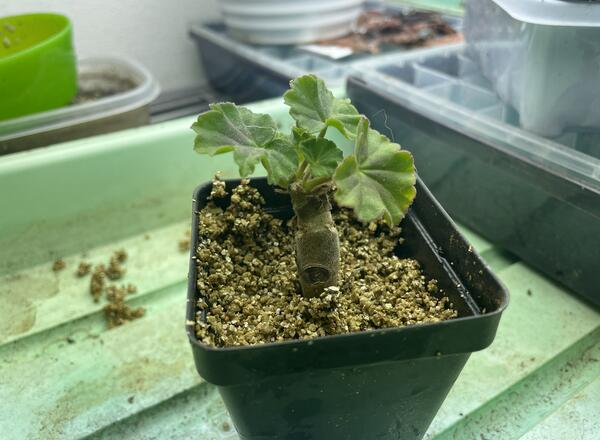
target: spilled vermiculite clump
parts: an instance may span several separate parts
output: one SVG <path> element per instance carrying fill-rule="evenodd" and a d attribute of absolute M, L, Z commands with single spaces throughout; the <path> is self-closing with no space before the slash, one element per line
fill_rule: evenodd
<path fill-rule="evenodd" d="M 294 252 L 293 220 L 287 223 L 263 211 L 264 199 L 246 180 L 233 190 L 229 207 L 224 210 L 215 205 L 214 200 L 227 196 L 224 182 L 215 180 L 208 204 L 199 214 L 199 244 L 196 251 L 198 268 L 198 289 L 204 297 L 197 304 L 196 332 L 199 339 L 212 346 L 236 346 L 306 338 L 445 320 L 456 317 L 457 313 L 447 297 L 438 289 L 436 280 L 424 276 L 416 260 L 399 258 L 392 252 L 399 240 L 400 228 L 387 226 L 382 221 L 365 224 L 356 221 L 348 209 L 334 210 L 334 221 L 339 232 L 341 261 L 339 287 L 329 287 L 317 298 L 307 298 L 300 294 Z M 206 320 L 201 319 L 206 312 Z"/>
<path fill-rule="evenodd" d="M 124 276 L 126 271 L 124 265 L 128 257 L 126 250 L 120 249 L 113 253 L 107 265 L 103 264 L 99 264 L 93 267 L 90 263 L 82 261 L 79 265 L 75 275 L 80 278 L 84 277 L 91 273 L 90 282 L 90 293 L 95 303 L 98 303 L 105 296 L 108 302 L 103 308 L 108 328 L 112 328 L 142 317 L 145 313 L 144 307 L 132 307 L 126 303 L 126 297 L 137 292 L 136 286 L 130 283 L 126 285 L 108 284 L 108 282 L 120 280 Z"/>

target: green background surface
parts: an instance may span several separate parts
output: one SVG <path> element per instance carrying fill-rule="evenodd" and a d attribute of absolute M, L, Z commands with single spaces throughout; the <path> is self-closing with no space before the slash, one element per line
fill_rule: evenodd
<path fill-rule="evenodd" d="M 235 439 L 236 435 L 214 386 L 204 383 L 196 373 L 184 328 L 184 309 L 186 300 L 187 254 L 177 248 L 189 227 L 192 190 L 220 169 L 226 178 L 236 175 L 236 167 L 228 154 L 210 161 L 192 152 L 191 117 L 160 124 L 86 139 L 0 158 L 0 355 L 0 431 L 3 439 L 96 438 L 176 439 L 180 438 Z M 502 318 L 495 342 L 486 350 L 473 354 L 425 436 L 429 439 L 597 439 L 600 428 L 600 315 L 598 311 L 482 238 L 463 228 L 469 240 L 509 289 L 512 301 Z M 93 303 L 88 291 L 89 279 L 73 275 L 79 261 L 104 262 L 119 247 L 130 253 L 124 283 L 136 283 L 139 293 L 128 297 L 128 303 L 148 309 L 144 318 L 108 331 L 100 304 Z M 283 127 L 291 123 L 286 109 L 278 99 L 252 105 L 252 110 L 272 113 Z M 63 257 L 67 268 L 55 274 L 50 268 L 55 257 Z"/>

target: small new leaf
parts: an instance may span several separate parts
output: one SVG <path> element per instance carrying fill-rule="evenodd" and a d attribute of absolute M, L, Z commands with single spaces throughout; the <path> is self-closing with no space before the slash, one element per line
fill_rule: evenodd
<path fill-rule="evenodd" d="M 386 137 L 374 130 L 369 128 L 369 121 L 363 117 L 358 125 L 355 149 L 355 154 L 346 157 L 334 173 L 334 181 L 337 187 L 335 198 L 340 205 L 352 208 L 359 220 L 366 222 L 374 220 L 382 216 L 389 225 L 398 224 L 406 213 L 416 194 L 415 184 L 416 180 L 413 159 L 410 153 L 402 150 L 398 144 L 393 143 Z"/>
<path fill-rule="evenodd" d="M 240 176 L 246 177 L 253 173 L 257 164 L 265 155 L 265 149 L 275 138 L 277 127 L 275 121 L 267 114 L 257 114 L 244 107 L 239 107 L 232 103 L 211 104 L 210 110 L 200 115 L 191 128 L 197 133 L 194 148 L 196 152 L 212 156 L 233 151 L 235 161 L 239 168 Z"/>
<path fill-rule="evenodd" d="M 328 90 L 323 80 L 319 79 L 314 75 L 310 74 L 293 79 L 290 84 L 291 88 L 284 95 L 284 101 L 290 108 L 290 115 L 296 120 L 297 126 L 311 133 L 317 133 L 327 126 L 332 126 L 336 128 L 347 138 L 354 135 L 360 116 L 358 112 L 348 99 L 335 98 L 330 90 Z"/>
<path fill-rule="evenodd" d="M 312 138 L 304 141 L 300 144 L 300 147 L 305 159 L 309 165 L 310 174 L 314 177 L 331 177 L 340 162 L 343 158 L 343 152 L 336 146 L 334 142 L 324 138 L 316 138 Z"/>
<path fill-rule="evenodd" d="M 309 133 L 305 130 L 296 126 L 292 126 L 291 140 L 297 145 L 298 145 L 303 141 L 314 137 L 313 135 Z"/>

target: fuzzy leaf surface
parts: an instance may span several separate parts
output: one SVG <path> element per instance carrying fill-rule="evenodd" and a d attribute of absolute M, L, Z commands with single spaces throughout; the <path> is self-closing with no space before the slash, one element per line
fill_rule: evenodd
<path fill-rule="evenodd" d="M 210 105 L 210 110 L 200 115 L 191 128 L 197 133 L 194 148 L 196 152 L 212 156 L 232 151 L 241 177 L 246 177 L 253 173 L 257 164 L 262 161 L 269 174 L 269 179 L 276 183 L 284 180 L 282 175 L 291 169 L 291 163 L 297 160 L 295 151 L 293 159 L 287 147 L 293 148 L 289 142 L 277 137 L 277 125 L 270 115 L 254 113 L 245 107 L 239 107 L 232 103 L 220 103 Z"/>
<path fill-rule="evenodd" d="M 402 150 L 400 146 L 378 132 L 369 128 L 369 123 L 366 118 L 362 118 L 358 126 L 355 149 L 355 153 L 344 159 L 334 174 L 334 181 L 337 188 L 335 199 L 339 204 L 353 209 L 358 219 L 365 222 L 372 221 L 383 216 L 384 220 L 390 225 L 399 223 L 406 213 L 416 194 L 415 184 L 416 180 L 413 158 L 409 152 Z"/>
<path fill-rule="evenodd" d="M 290 108 L 290 115 L 295 119 L 297 126 L 311 133 L 317 133 L 329 125 L 336 128 L 347 138 L 355 134 L 360 115 L 349 99 L 343 99 L 335 98 L 323 81 L 311 74 L 299 77 L 291 81 L 291 88 L 284 95 L 284 101 Z"/>
<path fill-rule="evenodd" d="M 284 188 L 290 183 L 298 166 L 298 154 L 293 144 L 287 139 L 283 137 L 277 137 L 265 146 L 264 155 L 261 157 L 262 163 L 268 175 L 268 182 L 273 185 L 277 185 Z"/>
<path fill-rule="evenodd" d="M 343 152 L 338 148 L 334 142 L 324 138 L 312 138 L 302 142 L 300 146 L 304 159 L 308 162 L 311 175 L 314 177 L 331 177 L 338 165 L 343 160 Z"/>

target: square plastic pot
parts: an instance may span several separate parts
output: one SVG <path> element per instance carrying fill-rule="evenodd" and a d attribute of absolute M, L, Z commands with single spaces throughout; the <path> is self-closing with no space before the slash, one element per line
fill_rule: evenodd
<path fill-rule="evenodd" d="M 297 340 L 243 347 L 219 348 L 207 346 L 196 338 L 193 322 L 196 318 L 196 303 L 203 294 L 196 287 L 197 272 L 195 251 L 198 243 L 198 215 L 211 191 L 211 182 L 199 186 L 194 194 L 192 240 L 190 261 L 186 328 L 198 373 L 208 382 L 217 386 L 240 437 L 245 440 L 282 439 L 304 440 L 313 439 L 421 439 L 471 353 L 486 347 L 493 341 L 501 315 L 508 302 L 508 293 L 457 230 L 454 224 L 422 183 L 417 181 L 417 198 L 402 225 L 404 241 L 396 250 L 399 256 L 416 258 L 428 276 L 436 278 L 459 312 L 459 318 L 443 322 L 323 337 L 309 340 Z M 276 193 L 263 178 L 251 181 L 266 199 L 266 209 L 278 218 L 290 218 L 293 214 L 289 197 Z M 226 181 L 230 191 L 240 180 Z"/>

